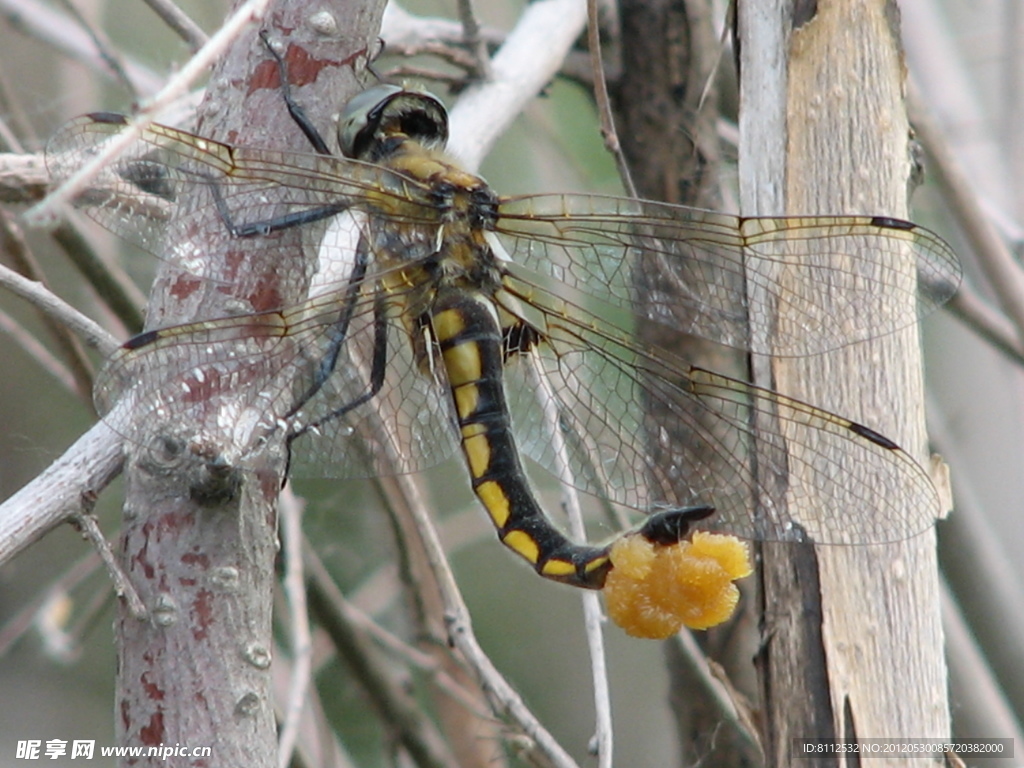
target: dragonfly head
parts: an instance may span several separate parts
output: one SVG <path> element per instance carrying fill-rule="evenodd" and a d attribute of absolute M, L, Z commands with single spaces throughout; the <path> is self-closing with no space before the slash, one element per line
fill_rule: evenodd
<path fill-rule="evenodd" d="M 409 138 L 429 149 L 443 149 L 448 139 L 448 119 L 446 110 L 440 100 L 426 91 L 410 90 L 394 85 L 379 85 L 362 92 L 348 102 L 339 120 L 338 131 L 339 146 L 346 157 L 369 162 L 377 161 L 386 150 L 386 140 L 396 138 Z"/>

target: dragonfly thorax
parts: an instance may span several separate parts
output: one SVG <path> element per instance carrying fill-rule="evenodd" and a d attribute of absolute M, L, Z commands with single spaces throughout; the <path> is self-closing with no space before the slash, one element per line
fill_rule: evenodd
<path fill-rule="evenodd" d="M 400 196 L 375 197 L 381 214 L 409 222 L 414 229 L 419 221 L 433 227 L 435 222 L 443 227 L 446 235 L 464 239 L 474 232 L 494 229 L 498 219 L 499 198 L 483 179 L 462 169 L 443 153 L 448 136 L 447 111 L 438 99 L 425 91 L 409 90 L 393 85 L 382 85 L 360 93 L 348 103 L 339 121 L 339 145 L 347 157 L 381 166 L 418 183 L 415 187 L 404 191 L 417 199 L 407 212 Z"/>

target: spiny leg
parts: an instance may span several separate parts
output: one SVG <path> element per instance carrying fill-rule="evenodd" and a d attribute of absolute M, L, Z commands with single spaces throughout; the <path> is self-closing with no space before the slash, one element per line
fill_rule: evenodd
<path fill-rule="evenodd" d="M 209 186 L 218 215 L 231 235 L 237 238 L 264 237 L 277 232 L 322 221 L 338 215 L 350 209 L 352 203 L 344 201 L 298 211 L 271 219 L 240 223 L 236 223 L 218 184 L 210 181 Z"/>
<path fill-rule="evenodd" d="M 252 222 L 236 223 L 222 194 L 218 185 L 214 183 L 210 185 L 217 211 L 231 235 L 238 238 L 264 236 L 293 227 L 306 225 L 338 215 L 350 207 L 349 203 L 342 201 L 333 204 L 296 212 L 274 219 Z M 290 115 L 318 154 L 328 156 L 332 155 L 326 143 L 311 121 L 303 108 L 293 98 L 287 72 L 286 63 L 270 43 L 266 30 L 261 30 L 259 35 L 276 64 L 278 69 L 282 96 Z"/>
<path fill-rule="evenodd" d="M 274 48 L 269 39 L 266 29 L 259 31 L 260 38 L 275 61 L 278 69 L 282 97 L 293 120 L 303 132 L 316 152 L 323 155 L 332 155 L 325 141 L 312 123 L 303 107 L 297 103 L 292 95 L 286 62 Z"/>
<path fill-rule="evenodd" d="M 301 427 L 290 434 L 288 439 L 289 445 L 295 439 L 310 431 L 314 431 L 328 422 L 343 416 L 374 398 L 383 387 L 387 363 L 387 321 L 383 301 L 379 299 L 375 302 L 374 319 L 374 338 L 369 385 L 365 392 L 320 418 Z M 307 402 L 325 382 L 326 378 L 308 390 Z M 294 416 L 301 408 L 305 401 L 291 408 L 286 418 Z M 337 353 L 334 354 L 334 362 L 336 363 Z"/>
<path fill-rule="evenodd" d="M 342 307 L 337 320 L 333 323 L 330 331 L 331 339 L 329 346 L 319 363 L 317 373 L 313 382 L 284 416 L 286 420 L 295 415 L 307 402 L 313 398 L 335 371 L 342 346 L 347 341 L 349 329 L 367 272 L 369 263 L 369 248 L 365 237 L 361 236 L 355 252 L 356 260 L 348 280 Z M 386 337 L 382 343 L 379 337 L 385 331 L 379 327 L 384 321 L 382 316 L 383 312 L 378 299 L 374 309 L 375 337 L 374 348 L 374 360 L 378 357 L 377 346 L 386 345 Z M 349 404 L 338 410 L 346 412 L 356 406 Z M 364 403 L 368 398 L 356 399 Z"/>

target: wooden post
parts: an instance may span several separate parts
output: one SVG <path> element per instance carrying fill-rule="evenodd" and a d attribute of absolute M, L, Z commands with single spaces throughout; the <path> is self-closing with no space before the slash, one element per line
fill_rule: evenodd
<path fill-rule="evenodd" d="M 764 635 L 761 656 L 768 765 L 837 765 L 838 759 L 796 760 L 792 739 L 798 736 L 841 739 L 947 737 L 949 725 L 934 529 L 894 545 L 824 546 L 764 545 Z M 741 58 L 740 161 L 741 205 L 744 215 L 874 214 L 906 218 L 908 181 L 911 170 L 910 137 L 904 103 L 905 74 L 896 5 L 885 0 L 821 0 L 817 2 L 740 2 L 737 9 Z M 771 360 L 754 372 L 758 383 L 865 423 L 895 440 L 923 464 L 926 460 L 921 361 L 917 328 L 910 329 L 819 356 Z M 842 286 L 823 286 L 823 301 L 838 300 Z M 928 761 L 887 759 L 886 765 L 929 765 Z"/>

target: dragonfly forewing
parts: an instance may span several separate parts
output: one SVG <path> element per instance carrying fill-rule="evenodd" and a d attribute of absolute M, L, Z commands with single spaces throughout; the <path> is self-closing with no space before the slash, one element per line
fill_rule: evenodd
<path fill-rule="evenodd" d="M 739 349 L 779 356 L 800 356 L 824 352 L 910 327 L 955 294 L 961 278 L 959 261 L 947 244 L 927 230 L 899 220 L 868 216 L 746 218 L 655 202 L 586 195 L 539 195 L 503 201 L 498 231 L 514 264 L 615 306 L 639 311 L 642 316 L 666 327 Z M 843 287 L 837 301 L 822 300 L 822 288 Z M 759 330 L 773 327 L 770 341 Z"/>
<path fill-rule="evenodd" d="M 366 209 L 368 200 L 402 202 L 401 211 L 391 211 L 396 218 L 415 216 L 421 208 L 425 218 L 436 217 L 420 184 L 382 168 L 336 157 L 228 145 L 166 126 L 153 125 L 142 131 L 140 139 L 110 165 L 76 199 L 74 204 L 105 227 L 152 254 L 204 282 L 212 282 L 238 296 L 250 296 L 258 289 L 259 271 L 246 268 L 243 258 L 256 263 L 262 254 L 294 272 L 305 269 L 297 253 L 282 253 L 279 236 L 284 231 L 301 231 L 305 247 L 318 249 L 330 220 L 344 211 Z M 103 148 L 106 142 L 126 128 L 127 117 L 98 112 L 71 120 L 52 138 L 47 147 L 47 165 L 55 181 L 64 180 Z M 257 309 L 280 309 L 272 304 Z"/>
<path fill-rule="evenodd" d="M 903 221 L 871 216 L 744 218 L 663 203 L 592 195 L 535 195 L 501 200 L 496 227 L 504 248 L 515 264 L 599 300 L 633 311 L 668 328 L 755 353 L 794 356 L 823 352 L 907 328 L 950 298 L 960 284 L 960 264 L 948 245 L 929 231 Z M 436 220 L 433 197 L 421 183 L 380 167 L 338 157 L 230 146 L 158 124 L 144 131 L 140 140 L 81 196 L 77 203 L 104 226 L 202 279 L 231 283 L 236 296 L 252 293 L 243 269 L 213 273 L 209 265 L 222 263 L 209 249 L 239 250 L 233 239 L 247 237 L 246 251 L 271 252 L 279 229 L 302 225 L 306 243 L 318 247 L 330 218 L 347 210 L 372 210 L 400 224 Z M 64 179 L 126 125 L 123 117 L 100 114 L 76 118 L 58 133 L 47 148 L 48 164 L 55 178 Z M 830 285 L 846 285 L 838 304 L 821 300 L 821 288 Z M 769 342 L 759 330 L 784 318 Z"/>

